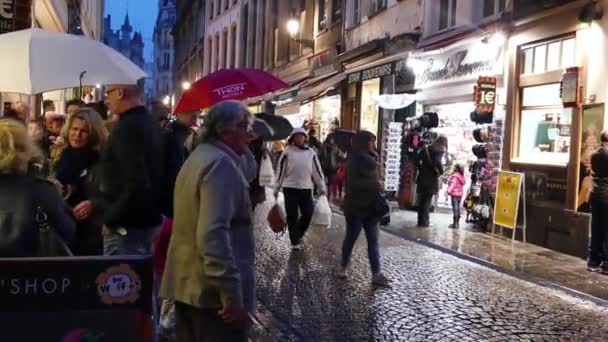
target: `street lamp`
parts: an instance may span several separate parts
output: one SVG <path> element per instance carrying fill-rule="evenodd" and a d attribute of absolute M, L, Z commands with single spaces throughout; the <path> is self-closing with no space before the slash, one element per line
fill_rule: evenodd
<path fill-rule="evenodd" d="M 191 83 L 187 81 L 183 81 L 181 85 L 183 90 L 187 90 L 190 89 L 191 85 Z"/>
<path fill-rule="evenodd" d="M 168 95 L 164 97 L 163 102 L 164 105 L 167 106 L 170 104 L 170 98 Z"/>
<path fill-rule="evenodd" d="M 296 34 L 299 32 L 300 28 L 300 26 L 299 21 L 298 21 L 295 19 L 290 19 L 287 23 L 287 29 L 292 39 L 295 38 Z"/>
<path fill-rule="evenodd" d="M 314 47 L 314 41 L 312 40 L 297 39 L 296 36 L 300 31 L 300 22 L 297 18 L 293 18 L 287 21 L 287 30 L 290 35 L 292 41 L 296 42 L 304 46 L 312 48 Z"/>

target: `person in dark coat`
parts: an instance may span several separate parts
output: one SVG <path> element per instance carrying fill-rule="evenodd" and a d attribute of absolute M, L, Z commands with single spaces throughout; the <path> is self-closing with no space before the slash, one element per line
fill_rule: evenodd
<path fill-rule="evenodd" d="M 439 190 L 438 182 L 440 177 L 444 172 L 442 164 L 442 157 L 447 149 L 447 138 L 440 136 L 432 144 L 421 147 L 417 152 L 418 164 L 417 193 L 418 221 L 418 227 L 430 227 L 430 213 L 433 196 L 437 194 Z"/>
<path fill-rule="evenodd" d="M 601 142 L 602 146 L 591 156 L 591 168 L 593 180 L 593 185 L 590 196 L 591 216 L 591 232 L 587 265 L 588 270 L 593 271 L 602 271 L 602 273 L 608 273 L 608 250 L 606 249 L 608 241 L 608 130 L 601 133 Z"/>
<path fill-rule="evenodd" d="M 269 158 L 268 152 L 264 142 L 261 138 L 258 138 L 250 142 L 249 146 L 250 150 L 254 157 L 256 162 L 256 175 L 254 180 L 250 184 L 250 194 L 252 206 L 253 210 L 255 210 L 256 206 L 262 203 L 266 200 L 265 187 L 259 184 L 259 179 L 260 169 L 262 162 L 262 158 Z"/>
<path fill-rule="evenodd" d="M 342 278 L 346 278 L 351 255 L 354 246 L 362 229 L 365 231 L 368 247 L 368 253 L 372 275 L 372 283 L 379 286 L 387 285 L 389 281 L 381 272 L 378 242 L 379 231 L 378 224 L 381 218 L 376 216 L 373 212 L 374 201 L 382 194 L 382 184 L 380 176 L 379 158 L 375 149 L 376 137 L 370 131 L 360 131 L 353 138 L 352 150 L 349 154 L 347 165 L 345 195 L 343 207 L 346 221 L 346 233 L 342 247 L 341 268 L 338 275 Z"/>
<path fill-rule="evenodd" d="M 101 255 L 103 251 L 103 245 L 101 231 L 102 226 L 99 203 L 96 203 L 94 198 L 97 192 L 95 182 L 96 167 L 99 160 L 99 155 L 107 140 L 107 131 L 100 115 L 90 108 L 76 110 L 69 118 L 61 133 L 62 139 L 66 142 L 67 146 L 61 153 L 55 169 L 55 178 L 62 184 L 65 201 L 70 206 L 77 221 L 77 237 L 73 250 L 75 255 Z"/>
<path fill-rule="evenodd" d="M 338 188 L 337 172 L 340 159 L 338 153 L 338 148 L 335 142 L 333 133 L 330 133 L 327 137 L 322 146 L 321 155 L 320 155 L 323 171 L 326 177 L 328 192 L 328 198 L 338 198 L 339 193 Z"/>
<path fill-rule="evenodd" d="M 0 123 L 0 190 L 0 207 L 3 211 L 0 215 L 0 257 L 34 257 L 39 256 L 41 251 L 39 241 L 40 227 L 35 218 L 43 219 L 46 215 L 46 222 L 66 243 L 70 243 L 74 238 L 76 230 L 75 222 L 69 209 L 65 204 L 54 184 L 46 180 L 29 175 L 28 170 L 31 161 L 38 157 L 39 153 L 32 139 L 28 135 L 26 127 L 16 120 L 2 119 Z"/>
<path fill-rule="evenodd" d="M 106 86 L 105 102 L 112 114 L 118 116 L 118 121 L 111 132 L 105 149 L 100 158 L 100 176 L 101 202 L 103 206 L 104 236 L 104 255 L 151 254 L 153 242 L 160 229 L 164 204 L 162 194 L 165 182 L 163 143 L 161 129 L 156 121 L 142 104 L 140 90 L 134 86 Z"/>

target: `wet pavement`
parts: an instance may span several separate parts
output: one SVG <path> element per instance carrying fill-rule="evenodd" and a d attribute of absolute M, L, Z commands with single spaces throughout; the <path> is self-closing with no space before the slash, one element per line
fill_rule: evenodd
<path fill-rule="evenodd" d="M 376 289 L 371 284 L 364 236 L 361 236 L 355 249 L 348 279 L 343 281 L 336 276 L 340 248 L 344 232 L 343 217 L 334 214 L 334 223 L 330 229 L 314 227 L 307 234 L 304 251 L 291 252 L 287 236 L 279 238 L 266 227 L 260 225 L 256 231 L 257 251 L 256 271 L 257 275 L 258 317 L 272 341 L 606 341 L 608 337 L 608 310 L 593 303 L 573 297 L 563 292 L 539 286 L 393 235 L 382 233 L 380 239 L 383 270 L 393 281 L 391 289 Z M 268 204 L 255 211 L 261 225 Z"/>

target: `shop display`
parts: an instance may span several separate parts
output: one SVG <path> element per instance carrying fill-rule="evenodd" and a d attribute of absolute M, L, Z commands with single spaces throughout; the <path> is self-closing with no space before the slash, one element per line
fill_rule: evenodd
<path fill-rule="evenodd" d="M 384 147 L 385 147 L 384 160 L 385 179 L 384 180 L 385 191 L 390 192 L 394 192 L 398 191 L 399 187 L 401 164 L 401 150 L 403 130 L 403 123 L 395 122 L 390 122 L 388 126 Z"/>
<path fill-rule="evenodd" d="M 315 129 L 317 130 L 317 135 L 320 140 L 324 141 L 328 134 L 335 128 L 339 127 L 340 107 L 341 99 L 339 94 L 334 96 L 328 96 L 315 100 L 313 106 L 313 113 L 312 117 L 318 125 Z"/>

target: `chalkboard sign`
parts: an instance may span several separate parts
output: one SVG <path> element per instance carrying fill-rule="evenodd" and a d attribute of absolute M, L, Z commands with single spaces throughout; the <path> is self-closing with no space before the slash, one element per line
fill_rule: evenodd
<path fill-rule="evenodd" d="M 153 263 L 151 257 L 101 257 L 94 257 L 0 259 L 0 337 L 0 341 L 53 341 L 68 342 L 91 341 L 99 342 L 112 341 L 150 341 L 152 332 L 152 309 Z"/>

